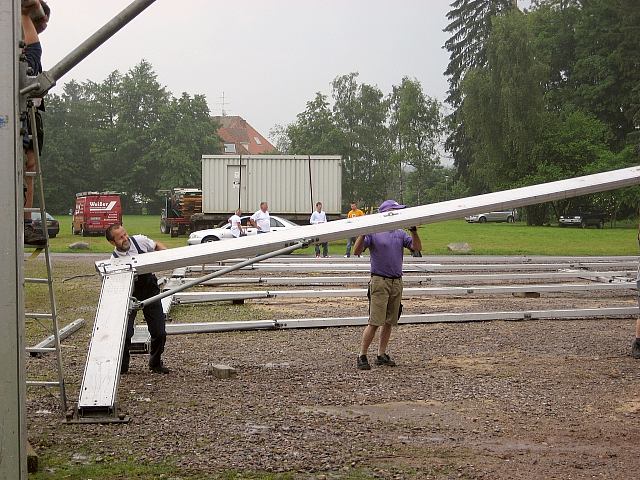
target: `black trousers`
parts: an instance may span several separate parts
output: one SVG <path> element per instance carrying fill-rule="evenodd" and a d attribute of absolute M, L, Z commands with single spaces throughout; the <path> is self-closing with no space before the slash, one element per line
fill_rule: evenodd
<path fill-rule="evenodd" d="M 161 356 L 164 351 L 166 340 L 166 321 L 160 300 L 151 304 L 143 308 L 144 317 L 147 324 L 151 339 L 149 362 L 149 368 L 159 367 L 162 363 Z M 160 293 L 155 275 L 151 274 L 145 274 L 139 276 L 134 285 L 133 296 L 139 300 L 144 300 Z M 137 311 L 134 310 L 129 313 L 121 370 L 127 370 L 129 366 L 130 358 L 129 348 L 131 344 L 131 339 L 134 333 L 134 327 Z"/>

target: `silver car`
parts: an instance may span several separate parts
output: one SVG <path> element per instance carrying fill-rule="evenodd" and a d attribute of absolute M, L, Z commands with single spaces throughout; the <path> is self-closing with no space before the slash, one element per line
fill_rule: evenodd
<path fill-rule="evenodd" d="M 497 211 L 472 215 L 465 217 L 465 220 L 469 223 L 501 222 L 514 223 L 516 219 L 516 210 L 505 210 L 503 211 Z"/>
<path fill-rule="evenodd" d="M 223 226 L 218 228 L 199 230 L 191 233 L 187 241 L 188 245 L 193 245 L 203 243 L 230 239 L 234 238 L 231 232 L 231 225 L 228 223 Z M 277 231 L 297 227 L 298 225 L 290 221 L 283 218 L 271 215 L 270 218 L 270 231 Z M 241 225 L 247 228 L 242 228 L 247 235 L 257 235 L 257 229 L 249 224 L 248 220 L 251 216 L 241 216 Z"/>

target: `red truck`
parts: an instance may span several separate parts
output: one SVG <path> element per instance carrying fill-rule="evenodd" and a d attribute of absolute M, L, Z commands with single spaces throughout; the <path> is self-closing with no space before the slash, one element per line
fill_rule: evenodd
<path fill-rule="evenodd" d="M 109 226 L 115 223 L 122 223 L 122 211 L 120 198 L 120 194 L 116 192 L 82 192 L 76 194 L 76 201 L 72 224 L 72 232 L 74 235 L 81 234 L 83 237 L 91 234 L 103 234 Z"/>

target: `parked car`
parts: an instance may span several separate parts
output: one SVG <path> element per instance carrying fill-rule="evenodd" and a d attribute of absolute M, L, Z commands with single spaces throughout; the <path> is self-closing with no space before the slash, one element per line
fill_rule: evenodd
<path fill-rule="evenodd" d="M 199 230 L 191 233 L 187 241 L 188 245 L 193 245 L 203 243 L 230 239 L 234 238 L 231 233 L 231 227 L 230 222 L 221 227 L 211 229 Z M 270 225 L 271 231 L 275 231 L 297 227 L 298 225 L 286 219 L 272 215 L 270 218 Z M 241 224 L 243 227 L 249 225 L 245 230 L 247 235 L 257 235 L 257 229 L 249 224 L 248 220 L 251 216 L 241 216 Z"/>
<path fill-rule="evenodd" d="M 507 210 L 503 211 L 497 211 L 472 215 L 465 217 L 465 220 L 469 223 L 503 222 L 514 223 L 517 217 L 515 210 Z"/>
<path fill-rule="evenodd" d="M 558 223 L 560 227 L 573 226 L 578 226 L 582 228 L 586 228 L 589 226 L 594 226 L 602 229 L 607 218 L 607 214 L 599 212 L 586 212 L 588 211 L 581 212 L 571 212 L 558 218 Z"/>
<path fill-rule="evenodd" d="M 46 217 L 47 229 L 49 238 L 55 238 L 59 232 L 59 222 L 54 217 L 47 213 L 46 212 Z M 40 212 L 31 212 L 32 225 L 35 232 L 42 233 L 41 215 Z"/>

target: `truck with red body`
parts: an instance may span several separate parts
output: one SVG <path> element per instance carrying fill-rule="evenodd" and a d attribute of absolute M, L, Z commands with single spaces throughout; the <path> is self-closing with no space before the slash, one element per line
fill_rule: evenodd
<path fill-rule="evenodd" d="M 91 234 L 104 234 L 107 228 L 114 223 L 122 223 L 122 210 L 120 198 L 120 194 L 116 192 L 82 192 L 76 194 L 76 202 L 73 216 L 72 227 L 72 233 L 75 235 L 80 234 L 83 236 L 87 236 Z"/>

